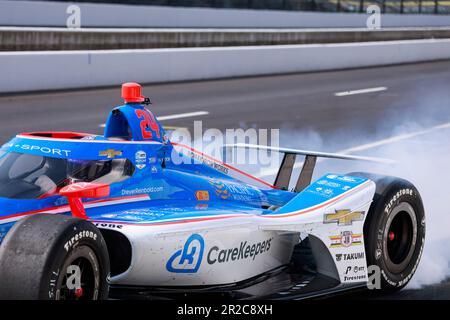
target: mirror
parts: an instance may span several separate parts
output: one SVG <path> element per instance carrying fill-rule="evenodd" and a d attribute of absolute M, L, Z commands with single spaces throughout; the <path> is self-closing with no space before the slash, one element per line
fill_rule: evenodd
<path fill-rule="evenodd" d="M 100 198 L 109 196 L 110 192 L 110 188 L 108 184 L 101 184 L 95 183 L 82 182 L 78 183 L 71 184 L 61 189 L 59 193 L 60 195 L 65 196 L 69 198 Z"/>

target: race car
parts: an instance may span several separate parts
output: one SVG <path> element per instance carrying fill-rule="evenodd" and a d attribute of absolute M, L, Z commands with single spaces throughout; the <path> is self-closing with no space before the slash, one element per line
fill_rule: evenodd
<path fill-rule="evenodd" d="M 270 183 L 183 144 L 172 142 L 154 114 L 148 109 L 149 99 L 141 95 L 141 85 L 127 82 L 122 87 L 123 105 L 114 108 L 110 113 L 102 136 L 92 134 L 68 132 L 32 132 L 19 134 L 0 148 L 0 299 L 49 299 L 72 300 L 127 298 L 228 297 L 236 299 L 299 299 L 364 287 L 373 279 L 375 287 L 385 291 L 399 290 L 407 284 L 417 268 L 424 244 L 425 230 L 424 208 L 418 190 L 408 181 L 393 177 L 357 172 L 346 174 L 332 172 L 312 180 L 317 157 L 370 161 L 378 161 L 372 158 L 250 145 L 233 145 L 226 148 L 259 148 L 284 153 L 275 181 Z M 293 170 L 298 156 L 305 156 L 298 178 L 293 180 Z M 290 188 L 291 179 L 296 187 Z"/>

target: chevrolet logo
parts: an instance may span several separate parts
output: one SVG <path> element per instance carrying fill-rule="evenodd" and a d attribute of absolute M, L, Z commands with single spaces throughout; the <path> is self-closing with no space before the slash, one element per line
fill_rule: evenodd
<path fill-rule="evenodd" d="M 104 156 L 110 159 L 111 159 L 117 156 L 121 156 L 122 155 L 122 151 L 120 151 L 112 149 L 106 149 L 108 150 L 101 151 L 99 152 L 99 156 Z"/>
<path fill-rule="evenodd" d="M 350 225 L 355 221 L 359 221 L 363 220 L 365 212 L 361 211 L 352 211 L 348 209 L 343 209 L 345 210 L 336 210 L 335 213 L 327 214 L 325 214 L 324 219 L 324 223 L 336 223 L 339 225 Z"/>

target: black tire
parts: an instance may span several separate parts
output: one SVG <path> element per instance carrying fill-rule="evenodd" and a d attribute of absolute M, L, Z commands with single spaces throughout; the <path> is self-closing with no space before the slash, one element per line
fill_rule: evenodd
<path fill-rule="evenodd" d="M 425 214 L 421 197 L 414 185 L 405 180 L 393 177 L 362 173 L 351 173 L 350 175 L 358 176 L 370 179 L 376 183 L 376 192 L 364 225 L 364 235 L 366 255 L 368 266 L 377 266 L 381 272 L 381 290 L 388 292 L 400 290 L 410 281 L 416 270 L 421 257 L 425 241 Z"/>
<path fill-rule="evenodd" d="M 4 239 L 0 247 L 0 299 L 17 300 L 35 300 L 39 299 L 48 300 L 74 300 L 107 299 L 109 289 L 108 278 L 110 270 L 108 253 L 105 241 L 100 231 L 90 222 L 80 219 L 61 215 L 39 214 L 24 218 L 13 226 Z"/>

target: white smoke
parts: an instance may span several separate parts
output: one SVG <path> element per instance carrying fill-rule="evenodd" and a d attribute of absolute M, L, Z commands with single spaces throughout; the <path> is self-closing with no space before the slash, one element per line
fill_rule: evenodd
<path fill-rule="evenodd" d="M 400 177 L 408 180 L 416 186 L 421 194 L 424 203 L 427 223 L 425 246 L 421 261 L 414 277 L 408 286 L 410 288 L 418 288 L 425 285 L 435 284 L 450 278 L 450 127 L 433 124 L 429 126 L 422 126 L 410 121 L 394 126 L 384 127 L 369 137 L 365 136 L 351 136 L 347 134 L 335 135 L 332 140 L 326 141 L 317 133 L 309 131 L 304 132 L 286 131 L 281 130 L 281 146 L 286 145 L 293 147 L 301 148 L 305 145 L 310 149 L 332 152 L 343 150 L 356 146 L 366 146 L 365 150 L 354 154 L 391 159 L 397 161 L 397 165 L 386 165 L 340 160 L 327 160 L 319 162 L 316 169 L 315 178 L 327 172 L 348 173 L 354 171 L 364 171 Z M 377 146 L 371 146 L 374 141 L 383 141 Z M 315 146 L 311 146 L 311 137 Z M 393 140 L 385 140 L 393 137 Z"/>
<path fill-rule="evenodd" d="M 408 286 L 410 288 L 419 288 L 426 285 L 435 284 L 450 278 L 450 124 L 440 126 L 450 119 L 450 110 L 444 107 L 450 105 L 450 96 L 441 93 L 431 97 L 424 94 L 421 101 L 415 101 L 410 113 L 386 114 L 385 121 L 375 124 L 375 128 L 368 132 L 354 132 L 349 128 L 334 128 L 333 132 L 322 134 L 308 128 L 298 130 L 281 126 L 279 146 L 292 148 L 330 152 L 339 152 L 362 146 L 355 154 L 397 160 L 397 165 L 382 165 L 364 162 L 341 160 L 324 160 L 317 163 L 315 178 L 327 172 L 342 173 L 361 171 L 390 175 L 406 179 L 413 183 L 421 194 L 424 203 L 427 225 L 425 246 L 421 261 L 414 277 Z M 261 174 L 261 166 L 257 165 L 240 166 L 240 169 L 257 175 Z M 268 168 L 274 173 L 270 176 L 263 176 L 264 180 L 272 183 L 278 168 Z M 298 169 L 294 171 L 293 176 L 299 173 Z M 296 179 L 292 179 L 292 187 Z M 391 106 L 395 110 L 397 106 Z M 397 101 L 400 106 L 403 104 Z"/>
<path fill-rule="evenodd" d="M 412 182 L 418 189 L 421 194 L 424 203 L 427 223 L 425 249 L 418 269 L 410 285 L 415 288 L 425 285 L 441 282 L 450 276 L 450 223 L 450 209 L 449 205 L 450 195 L 449 183 L 450 179 L 450 129 L 444 129 L 440 131 L 436 131 L 394 144 L 374 152 L 376 155 L 393 158 L 400 163 L 394 168 L 387 169 L 385 173 L 405 178 Z"/>

